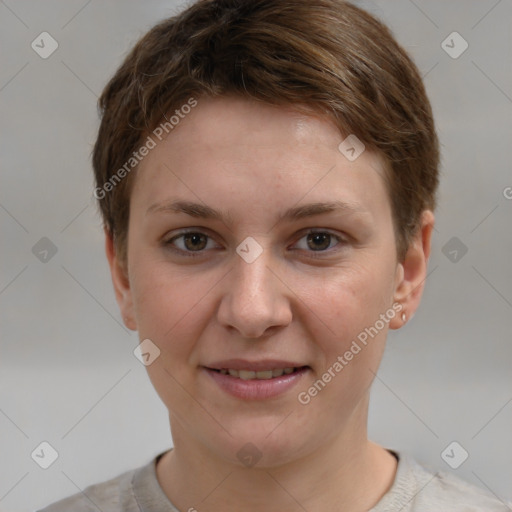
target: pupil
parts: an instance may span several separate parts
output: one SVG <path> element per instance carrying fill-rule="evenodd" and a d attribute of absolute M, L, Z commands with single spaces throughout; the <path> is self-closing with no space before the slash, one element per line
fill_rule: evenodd
<path fill-rule="evenodd" d="M 187 248 L 188 249 L 192 249 L 192 250 L 196 249 L 200 249 L 204 248 L 205 244 L 202 244 L 204 245 L 200 247 L 197 245 L 197 241 L 198 243 L 202 237 L 203 240 L 205 239 L 204 235 L 198 234 L 187 234 L 185 238 L 185 244 Z M 193 240 L 195 241 L 191 244 L 193 245 L 187 243 L 187 242 Z"/>
<path fill-rule="evenodd" d="M 319 233 L 321 234 L 310 234 L 308 238 L 308 245 L 313 249 L 324 249 L 328 247 L 329 246 L 330 236 L 329 234 L 325 234 Z M 325 243 L 324 242 L 320 248 L 318 245 L 312 247 L 309 243 L 313 239 L 315 244 L 320 242 L 321 243 L 323 239 Z"/>

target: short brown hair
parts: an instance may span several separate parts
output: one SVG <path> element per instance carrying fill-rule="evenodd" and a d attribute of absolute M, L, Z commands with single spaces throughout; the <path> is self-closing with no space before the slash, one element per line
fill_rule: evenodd
<path fill-rule="evenodd" d="M 156 25 L 136 44 L 105 88 L 99 100 L 102 119 L 93 154 L 93 164 L 97 189 L 104 192 L 98 198 L 105 228 L 113 238 L 120 261 L 126 263 L 130 196 L 134 173 L 125 173 L 105 194 L 105 186 L 132 156 L 147 135 L 172 111 L 189 101 L 191 97 L 237 95 L 275 105 L 293 105 L 299 112 L 304 106 L 331 118 L 345 135 L 354 134 L 370 149 L 382 156 L 386 166 L 386 181 L 392 208 L 398 259 L 402 261 L 412 236 L 416 233 L 423 209 L 435 209 L 438 180 L 439 150 L 431 108 L 418 69 L 384 24 L 363 10 L 347 2 L 338 0 L 200 0 L 179 14 Z"/>

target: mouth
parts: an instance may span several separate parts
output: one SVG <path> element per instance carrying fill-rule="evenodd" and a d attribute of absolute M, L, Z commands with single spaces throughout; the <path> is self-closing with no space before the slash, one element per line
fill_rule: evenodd
<path fill-rule="evenodd" d="M 213 368 L 206 368 L 219 373 L 222 375 L 229 375 L 229 376 L 247 381 L 250 380 L 268 380 L 280 377 L 284 375 L 290 375 L 310 367 L 306 366 L 302 366 L 296 367 L 275 368 L 264 370 L 255 371 L 255 370 L 226 368 L 217 369 Z"/>
<path fill-rule="evenodd" d="M 308 366 L 292 365 L 286 362 L 286 366 L 278 363 L 269 364 L 264 362 L 256 364 L 238 363 L 226 364 L 215 365 L 215 367 L 202 367 L 203 371 L 215 382 L 216 388 L 233 397 L 244 400 L 263 400 L 284 395 L 292 389 L 312 368 Z"/>

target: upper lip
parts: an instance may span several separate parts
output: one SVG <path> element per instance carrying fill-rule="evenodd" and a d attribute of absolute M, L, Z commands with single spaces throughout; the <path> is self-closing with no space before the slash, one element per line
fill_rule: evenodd
<path fill-rule="evenodd" d="M 207 368 L 219 370 L 222 369 L 247 370 L 254 371 L 260 371 L 272 369 L 297 368 L 307 366 L 303 364 L 289 361 L 270 359 L 255 361 L 249 361 L 241 359 L 231 359 L 227 360 L 222 360 L 204 366 Z"/>

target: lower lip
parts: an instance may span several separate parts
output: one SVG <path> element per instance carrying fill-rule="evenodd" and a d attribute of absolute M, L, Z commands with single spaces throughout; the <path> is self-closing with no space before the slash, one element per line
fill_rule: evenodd
<path fill-rule="evenodd" d="M 303 368 L 291 374 L 283 374 L 282 376 L 269 379 L 261 379 L 245 380 L 218 372 L 207 368 L 203 368 L 206 373 L 214 380 L 223 391 L 237 398 L 247 400 L 262 400 L 280 395 L 293 388 L 310 368 Z"/>

